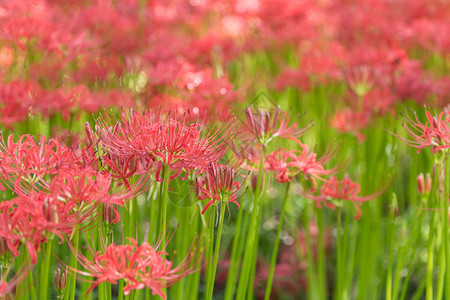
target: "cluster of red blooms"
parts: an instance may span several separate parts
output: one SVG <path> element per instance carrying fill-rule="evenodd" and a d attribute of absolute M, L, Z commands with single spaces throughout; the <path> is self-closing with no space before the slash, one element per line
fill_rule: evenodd
<path fill-rule="evenodd" d="M 14 196 L 0 203 L 0 240 L 4 246 L 2 251 L 11 253 L 16 258 L 20 251 L 28 251 L 32 265 L 37 264 L 37 255 L 42 245 L 57 235 L 61 243 L 70 239 L 75 230 L 89 230 L 108 215 L 108 222 L 118 223 L 120 216 L 116 206 L 121 206 L 149 188 L 149 179 L 160 181 L 163 168 L 170 173 L 170 181 L 180 177 L 184 180 L 191 174 L 196 175 L 206 174 L 206 185 L 200 185 L 201 179 L 197 180 L 200 200 L 210 199 L 203 211 L 218 201 L 236 202 L 235 194 L 240 185 L 235 179 L 236 172 L 229 167 L 218 166 L 218 162 L 229 149 L 231 141 L 237 133 L 233 117 L 216 125 L 208 126 L 189 120 L 189 113 L 180 119 L 170 114 L 165 116 L 160 113 L 139 113 L 125 109 L 118 120 L 107 116 L 99 118 L 94 130 L 86 123 L 86 144 L 71 149 L 55 139 L 48 140 L 42 135 L 38 142 L 31 135 L 23 135 L 16 142 L 13 135 L 0 141 L 0 190 Z M 103 254 L 95 253 L 93 263 L 78 253 L 79 262 L 89 271 L 80 274 L 98 277 L 91 289 L 105 280 L 114 283 L 121 278 L 127 282 L 124 292 L 145 287 L 164 297 L 162 290 L 191 271 L 189 267 L 191 260 L 187 258 L 186 262 L 175 268 L 147 243 L 137 246 L 133 239 L 132 246 L 110 245 Z M 134 258 L 135 264 L 128 264 Z M 111 273 L 111 268 L 117 269 Z"/>
<path fill-rule="evenodd" d="M 0 239 L 15 258 L 19 255 L 19 249 L 27 249 L 32 265 L 36 263 L 41 244 L 56 236 L 63 242 L 70 239 L 75 230 L 91 228 L 108 214 L 108 222 L 118 223 L 120 216 L 116 208 L 148 188 L 149 180 L 162 181 L 162 176 L 168 180 L 187 179 L 193 180 L 199 200 L 208 200 L 203 209 L 202 214 L 213 205 L 235 203 L 239 207 L 238 198 L 247 176 L 241 176 L 241 169 L 255 170 L 258 163 L 264 170 L 273 171 L 275 180 L 282 182 L 297 180 L 309 191 L 305 194 L 319 203 L 333 199 L 348 200 L 356 204 L 367 200 L 371 197 L 358 197 L 359 185 L 346 178 L 340 182 L 333 177 L 326 179 L 341 167 L 329 169 L 325 167 L 336 152 L 336 148 L 330 148 L 320 157 L 299 140 L 312 123 L 298 129 L 297 124 L 291 124 L 289 115 L 278 107 L 273 110 L 248 108 L 240 131 L 234 118 L 230 116 L 215 125 L 206 125 L 197 121 L 192 121 L 190 113 L 182 115 L 156 113 L 149 111 L 142 113 L 124 109 L 118 118 L 105 115 L 98 118 L 94 130 L 87 122 L 85 144 L 71 149 L 55 139 L 47 140 L 42 135 L 37 143 L 33 136 L 23 135 L 16 142 L 13 135 L 0 142 L 0 190 L 13 193 L 13 198 L 0 203 Z M 131 245 L 110 245 L 101 252 L 95 252 L 93 261 L 77 252 L 78 260 L 87 271 L 71 270 L 82 274 L 96 278 L 89 291 L 104 281 L 115 283 L 120 279 L 126 280 L 125 293 L 133 289 L 150 288 L 153 293 L 164 297 L 163 289 L 191 271 L 189 258 L 179 266 L 172 269 L 171 263 L 147 243 L 138 246 L 136 242 L 130 239 Z M 240 142 L 244 151 L 237 153 L 236 161 L 222 166 L 221 161 L 231 148 L 231 144 Z M 297 149 L 291 150 L 279 149 L 266 155 L 274 140 L 281 138 L 291 142 Z M 322 181 L 320 196 L 310 195 L 318 189 L 317 181 Z"/>
<path fill-rule="evenodd" d="M 431 147 L 434 154 L 440 151 L 445 151 L 450 148 L 450 112 L 444 110 L 437 115 L 433 116 L 432 112 L 428 111 L 425 112 L 427 120 L 427 123 L 422 123 L 419 119 L 416 113 L 414 113 L 414 117 L 405 116 L 403 126 L 409 136 L 409 139 L 398 136 L 403 141 L 407 144 L 418 149 L 419 153 L 423 148 Z"/>
<path fill-rule="evenodd" d="M 241 57 L 244 53 L 265 51 L 274 56 L 282 72 L 278 74 L 277 87 L 282 90 L 287 86 L 308 90 L 314 85 L 337 81 L 347 82 L 348 92 L 343 100 L 345 108 L 339 107 L 331 121 L 338 130 L 356 133 L 361 140 L 365 137 L 360 131 L 369 124 L 372 117 L 390 111 L 397 100 L 413 99 L 421 103 L 431 101 L 436 105 L 448 103 L 449 79 L 438 72 L 434 74 L 423 67 L 431 58 L 424 52 L 440 54 L 444 61 L 450 46 L 450 31 L 447 26 L 450 10 L 444 2 L 419 1 L 412 4 L 407 1 L 387 2 L 383 0 L 345 1 L 311 1 L 254 0 L 224 1 L 217 0 L 199 1 L 150 1 L 126 0 L 110 1 L 98 0 L 78 2 L 70 1 L 27 0 L 23 1 L 5 1 L 0 4 L 0 78 L 0 120 L 8 126 L 26 119 L 29 114 L 41 114 L 48 117 L 59 112 L 67 118 L 71 113 L 94 112 L 105 106 L 139 107 L 157 107 L 177 111 L 190 107 L 193 114 L 203 115 L 221 111 L 240 99 L 239 95 L 251 82 L 247 79 L 239 84 L 240 90 L 236 91 L 228 78 L 226 64 Z M 299 66 L 291 67 L 279 54 L 287 45 Z M 424 55 L 407 55 L 422 51 Z M 434 100 L 429 99 L 431 94 L 436 95 Z"/>
<path fill-rule="evenodd" d="M 243 158 L 243 167 L 255 171 L 261 158 L 257 151 L 252 148 L 251 143 L 256 143 L 258 147 L 263 148 L 263 152 L 270 142 L 277 138 L 282 138 L 294 141 L 297 149 L 290 150 L 279 148 L 263 157 L 263 170 L 272 171 L 276 181 L 283 183 L 294 181 L 301 183 L 297 189 L 299 193 L 315 201 L 318 207 L 323 203 L 329 207 L 334 208 L 333 201 L 348 201 L 354 204 L 357 209 L 356 220 L 360 217 L 361 212 L 358 206 L 362 203 L 378 196 L 385 190 L 381 188 L 379 192 L 363 197 L 359 196 L 360 185 L 352 181 L 347 177 L 340 181 L 335 176 L 327 177 L 340 171 L 345 164 L 328 169 L 325 166 L 337 152 L 338 148 L 328 148 L 322 156 L 310 151 L 308 146 L 300 141 L 300 137 L 307 131 L 311 124 L 311 122 L 301 129 L 297 129 L 297 124 L 290 124 L 288 113 L 281 112 L 278 106 L 275 110 L 258 109 L 254 111 L 248 107 L 246 111 L 246 118 L 244 125 L 245 132 L 243 139 L 247 148 L 237 154 Z M 318 181 L 322 182 L 318 195 L 313 194 L 318 190 Z"/>
<path fill-rule="evenodd" d="M 14 142 L 14 136 L 10 135 L 5 143 L 2 138 L 0 145 L 0 163 L 2 190 L 8 190 L 15 195 L 13 199 L 0 203 L 0 238 L 5 240 L 8 247 L 14 256 L 19 256 L 18 248 L 21 243 L 25 245 L 30 255 L 32 265 L 36 262 L 40 244 L 45 242 L 55 234 L 63 241 L 71 234 L 76 226 L 85 227 L 96 221 L 106 207 L 113 207 L 117 205 L 124 205 L 125 201 L 139 193 L 144 179 L 137 182 L 134 186 L 123 189 L 113 191 L 114 183 L 108 172 L 100 171 L 85 163 L 77 152 L 63 145 L 57 139 L 46 140 L 43 135 L 37 144 L 31 135 L 24 135 Z"/>
<path fill-rule="evenodd" d="M 171 262 L 164 258 L 165 252 L 157 250 L 145 242 L 139 246 L 133 238 L 127 238 L 132 245 L 118 245 L 112 244 L 102 251 L 93 252 L 94 259 L 90 259 L 79 253 L 78 258 L 79 262 L 87 271 L 72 270 L 84 275 L 96 278 L 86 294 L 103 282 L 109 282 L 115 284 L 122 279 L 126 282 L 123 290 L 125 295 L 129 294 L 131 290 L 139 290 L 145 287 L 151 290 L 154 295 L 158 295 L 165 299 L 167 299 L 163 289 L 168 287 L 194 270 L 188 267 L 191 262 L 188 258 L 178 266 L 173 269 Z"/>

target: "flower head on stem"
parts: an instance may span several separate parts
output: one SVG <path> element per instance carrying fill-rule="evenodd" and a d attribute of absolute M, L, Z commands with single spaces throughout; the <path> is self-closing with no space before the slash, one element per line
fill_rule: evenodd
<path fill-rule="evenodd" d="M 237 176 L 237 171 L 228 166 L 210 164 L 204 177 L 197 178 L 196 187 L 198 194 L 199 200 L 209 199 L 209 202 L 204 207 L 202 211 L 203 215 L 209 207 L 223 201 L 235 203 L 239 209 L 239 204 L 237 201 L 238 197 L 236 195 L 243 185 L 235 180 Z"/>
<path fill-rule="evenodd" d="M 333 176 L 326 180 L 322 186 L 320 191 L 320 195 L 316 196 L 311 194 L 306 194 L 306 196 L 316 201 L 316 204 L 319 208 L 322 202 L 327 206 L 332 208 L 343 205 L 343 201 L 349 201 L 354 204 L 357 211 L 355 218 L 355 220 L 359 219 L 361 214 L 361 210 L 359 206 L 364 202 L 371 200 L 377 197 L 383 193 L 386 189 L 381 189 L 375 193 L 365 196 L 359 196 L 360 190 L 361 189 L 360 184 L 354 182 L 346 175 L 343 180 L 339 180 Z"/>
<path fill-rule="evenodd" d="M 310 180 L 313 185 L 312 192 L 316 191 L 317 185 L 316 180 L 325 180 L 323 176 L 329 175 L 337 171 L 340 167 L 336 167 L 331 169 L 325 169 L 324 164 L 330 160 L 336 151 L 337 149 L 329 148 L 320 158 L 317 153 L 309 151 L 309 147 L 305 144 L 299 143 L 301 146 L 301 150 L 293 150 L 279 149 L 266 156 L 264 164 L 265 169 L 270 170 L 275 172 L 275 180 L 279 182 L 287 182 L 301 173 L 306 180 Z"/>
<path fill-rule="evenodd" d="M 206 169 L 210 163 L 215 163 L 225 154 L 231 141 L 235 137 L 236 131 L 233 118 L 226 122 L 207 129 L 203 124 L 196 122 L 189 122 L 189 111 L 180 118 L 171 113 L 165 116 L 152 113 L 139 113 L 131 111 L 124 111 L 119 119 L 112 124 L 104 118 L 99 119 L 96 126 L 96 133 L 101 145 L 113 155 L 123 157 L 135 156 L 153 161 L 156 166 L 156 180 L 161 181 L 161 171 L 166 164 L 174 172 L 169 179 L 177 178 L 183 172 L 187 173 Z"/>
<path fill-rule="evenodd" d="M 404 116 L 404 121 L 402 125 L 410 138 L 401 137 L 397 134 L 393 134 L 410 146 L 417 148 L 419 153 L 424 148 L 431 147 L 434 154 L 441 150 L 450 149 L 450 112 L 446 111 L 442 111 L 437 115 L 433 116 L 430 111 L 425 111 L 427 121 L 426 123 L 422 123 L 414 111 L 414 118 L 407 115 Z"/>
<path fill-rule="evenodd" d="M 161 296 L 164 299 L 166 299 L 163 289 L 172 285 L 182 278 L 196 271 L 196 269 L 190 267 L 193 256 L 191 251 L 186 257 L 178 266 L 174 267 L 170 261 L 164 258 L 165 254 L 164 249 L 159 251 L 146 242 L 139 245 L 133 238 L 128 238 L 131 244 L 127 245 L 119 245 L 111 244 L 101 251 L 94 252 L 90 249 L 94 256 L 92 261 L 79 252 L 76 254 L 79 262 L 87 271 L 82 271 L 74 269 L 72 271 L 85 276 L 95 277 L 86 295 L 103 282 L 109 282 L 115 284 L 120 280 L 125 280 L 124 292 L 125 296 L 133 290 L 138 290 L 146 287 L 151 290 L 152 294 Z"/>
<path fill-rule="evenodd" d="M 250 141 L 256 141 L 264 147 L 274 139 L 278 137 L 283 138 L 296 140 L 305 133 L 312 126 L 312 122 L 310 122 L 303 128 L 298 128 L 296 123 L 289 125 L 290 118 L 287 112 L 280 110 L 282 109 L 278 106 L 273 110 L 267 110 L 251 107 L 247 107 L 245 110 L 245 119 L 243 123 L 244 128 L 248 132 Z"/>

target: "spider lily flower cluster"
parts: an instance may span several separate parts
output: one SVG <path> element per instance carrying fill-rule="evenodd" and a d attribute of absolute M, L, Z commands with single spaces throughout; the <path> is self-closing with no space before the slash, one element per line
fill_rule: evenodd
<path fill-rule="evenodd" d="M 85 276 L 94 277 L 95 279 L 86 294 L 90 293 L 97 286 L 104 282 L 109 282 L 115 284 L 120 280 L 125 280 L 125 285 L 123 289 L 124 295 L 130 294 L 130 291 L 146 288 L 150 289 L 152 293 L 166 300 L 166 296 L 163 290 L 185 276 L 195 271 L 195 269 L 189 267 L 191 262 L 188 258 L 176 267 L 173 267 L 171 262 L 164 258 L 165 252 L 155 249 L 146 242 L 140 245 L 132 238 L 128 238 L 130 245 L 108 245 L 106 249 L 92 253 L 94 259 L 89 259 L 81 253 L 77 254 L 80 264 L 88 271 L 71 270 Z"/>
<path fill-rule="evenodd" d="M 156 169 L 156 180 L 161 180 L 160 174 L 164 165 L 174 172 L 169 178 L 173 180 L 185 172 L 185 177 L 191 172 L 203 171 L 211 164 L 219 160 L 226 152 L 229 144 L 236 134 L 233 119 L 208 131 L 205 136 L 202 136 L 201 124 L 196 122 L 189 122 L 190 115 L 186 113 L 179 118 L 175 115 L 169 115 L 165 117 L 150 112 L 141 114 L 131 111 L 122 113 L 120 120 L 112 124 L 103 119 L 99 119 L 96 128 L 96 136 L 102 148 L 115 157 L 128 158 L 132 157 L 142 159 L 154 165 Z"/>
<path fill-rule="evenodd" d="M 411 146 L 417 148 L 419 153 L 423 148 L 431 147 L 434 154 L 440 151 L 446 151 L 446 149 L 450 149 L 450 112 L 444 110 L 434 117 L 431 111 L 425 111 L 427 123 L 422 123 L 419 119 L 416 113 L 414 113 L 414 117 L 405 116 L 403 126 L 408 134 L 409 138 L 401 137 L 397 135 L 402 141 Z"/>
<path fill-rule="evenodd" d="M 0 139 L 0 298 L 11 296 L 18 300 L 50 299 L 57 292 L 59 298 L 74 300 L 78 295 L 105 300 L 120 298 L 126 293 L 129 300 L 163 298 L 176 300 L 219 297 L 241 300 L 260 298 L 361 299 L 379 298 L 398 299 L 420 298 L 423 290 L 428 300 L 450 296 L 450 257 L 448 227 L 450 116 L 447 107 L 450 97 L 450 29 L 450 7 L 446 1 L 404 1 L 369 0 L 351 1 L 237 0 L 233 1 L 93 0 L 86 1 L 12 0 L 0 2 L 0 129 L 4 134 Z M 381 129 L 395 128 L 394 114 L 404 104 L 414 110 L 423 105 L 436 109 L 404 116 L 403 131 L 394 136 L 419 151 L 429 147 L 434 157 L 417 158 Z M 385 180 L 391 169 L 396 173 L 390 198 L 377 199 L 388 188 L 374 189 L 373 181 Z M 201 263 L 189 258 L 189 247 L 198 234 L 205 238 L 198 240 L 198 250 L 205 255 Z M 282 273 L 288 280 L 271 293 L 271 285 Z M 54 287 L 49 283 L 57 257 L 60 261 Z M 396 219 L 388 208 L 398 201 L 400 218 Z M 352 222 L 354 205 L 362 220 Z M 312 128 L 311 118 L 321 122 L 317 128 Z M 165 243 L 171 231 L 175 231 L 173 241 Z M 423 171 L 431 176 L 418 176 L 416 189 L 415 176 Z M 267 105 L 273 97 L 278 106 Z M 261 272 L 270 261 L 269 272 Z M 143 255 L 155 258 L 151 263 Z"/>

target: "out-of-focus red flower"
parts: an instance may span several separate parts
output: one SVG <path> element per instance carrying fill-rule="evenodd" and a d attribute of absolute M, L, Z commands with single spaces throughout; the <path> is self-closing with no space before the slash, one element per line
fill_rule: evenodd
<path fill-rule="evenodd" d="M 280 107 L 276 107 L 273 111 L 262 109 L 258 109 L 247 107 L 245 110 L 245 116 L 246 118 L 243 125 L 248 134 L 246 137 L 250 142 L 256 142 L 261 145 L 265 146 L 277 137 L 290 139 L 295 141 L 308 130 L 312 123 L 308 123 L 304 128 L 298 128 L 296 123 L 289 125 L 290 120 L 287 112 L 281 111 Z"/>
<path fill-rule="evenodd" d="M 316 179 L 321 180 L 325 180 L 323 176 L 329 175 L 335 172 L 339 168 L 334 168 L 327 170 L 323 165 L 330 160 L 336 150 L 330 148 L 319 158 L 317 154 L 309 151 L 309 147 L 305 144 L 301 144 L 301 150 L 291 150 L 279 149 L 265 157 L 264 167 L 268 170 L 275 171 L 275 179 L 279 182 L 287 182 L 301 173 L 306 180 L 311 180 L 312 184 L 313 184 L 312 191 L 315 191 L 317 186 Z"/>
<path fill-rule="evenodd" d="M 0 68 L 5 68 L 9 67 L 12 63 L 14 58 L 14 52 L 12 48 L 8 47 L 3 47 L 0 51 Z"/>
<path fill-rule="evenodd" d="M 316 205 L 319 207 L 323 202 L 326 206 L 334 208 L 335 207 L 334 200 L 338 200 L 349 201 L 354 204 L 355 208 L 357 209 L 357 213 L 355 217 L 355 220 L 359 219 L 361 212 L 360 207 L 361 203 L 371 200 L 379 196 L 383 193 L 385 189 L 381 189 L 373 194 L 365 196 L 359 196 L 360 190 L 361 188 L 359 184 L 354 182 L 346 175 L 343 180 L 338 180 L 336 177 L 332 176 L 322 185 L 319 196 L 309 195 L 306 196 L 316 201 Z"/>
<path fill-rule="evenodd" d="M 341 132 L 346 133 L 353 133 L 357 137 L 359 141 L 365 140 L 365 135 L 361 133 L 361 130 L 367 127 L 371 119 L 371 115 L 366 111 L 354 111 L 348 108 L 343 110 L 334 112 L 334 115 L 331 120 L 331 125 L 336 128 Z"/>

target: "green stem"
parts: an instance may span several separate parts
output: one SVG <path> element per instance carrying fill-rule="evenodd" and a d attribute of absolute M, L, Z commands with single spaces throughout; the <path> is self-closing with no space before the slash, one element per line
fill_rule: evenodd
<path fill-rule="evenodd" d="M 161 187 L 160 202 L 160 217 L 161 231 L 160 229 L 161 238 L 160 245 L 161 249 L 165 249 L 166 245 L 167 217 L 167 209 L 168 195 L 168 191 L 170 172 L 169 165 L 164 165 L 163 173 L 164 175 L 163 179 L 163 183 Z M 167 291 L 166 289 L 162 289 L 163 292 L 166 297 Z M 133 299 L 135 295 L 136 294 L 133 294 Z"/>
<path fill-rule="evenodd" d="M 255 197 L 253 203 L 252 212 L 250 218 L 250 226 L 246 243 L 244 256 L 241 275 L 238 287 L 236 299 L 241 300 L 246 299 L 247 289 L 249 287 L 249 283 L 251 274 L 250 273 L 252 268 L 253 262 L 256 258 L 254 254 L 255 248 L 259 245 L 255 245 L 257 237 L 258 231 L 257 225 L 259 224 L 258 219 L 260 216 L 260 209 L 261 191 L 263 171 L 264 155 L 264 147 L 261 152 L 259 169 L 258 178 L 257 184 L 255 192 Z"/>
<path fill-rule="evenodd" d="M 390 218 L 390 223 L 388 236 L 389 238 L 389 249 L 388 266 L 386 280 L 386 296 L 385 294 L 386 300 L 392 300 L 392 296 L 393 272 L 393 250 L 394 246 L 395 230 L 396 225 L 395 222 L 395 217 L 396 197 L 394 193 L 394 200 L 392 204 Z"/>
<path fill-rule="evenodd" d="M 444 285 L 446 268 L 445 257 L 445 248 L 443 244 L 442 243 L 442 236 L 441 237 L 436 239 L 436 243 L 441 246 L 439 246 L 439 250 L 438 254 L 439 258 L 439 270 L 437 283 L 436 294 L 436 298 L 434 299 L 443 299 Z M 441 235 L 443 234 L 443 229 L 442 227 L 440 231 L 439 231 Z"/>
<path fill-rule="evenodd" d="M 413 233 L 413 235 L 407 243 L 406 245 L 406 249 L 409 250 L 412 243 L 414 240 L 415 244 L 412 248 L 412 252 L 407 268 L 408 272 L 406 277 L 403 283 L 401 294 L 399 299 L 404 300 L 408 289 L 410 279 L 413 272 L 413 264 L 415 260 L 416 252 L 419 245 L 420 240 L 420 236 L 424 214 L 419 210 L 419 220 Z M 396 286 L 399 286 L 394 282 L 394 296 L 397 300 Z M 402 276 L 401 275 L 401 265 L 398 272 L 398 277 Z"/>
<path fill-rule="evenodd" d="M 220 216 L 217 234 L 216 237 L 214 253 L 213 260 L 212 268 L 209 280 L 208 281 L 207 291 L 205 299 L 207 300 L 211 300 L 213 296 L 214 285 L 217 266 L 219 255 L 221 241 L 223 225 L 224 217 L 224 213 L 226 209 L 226 201 L 222 201 L 222 204 L 220 210 Z M 214 231 L 213 227 L 212 230 Z"/>
<path fill-rule="evenodd" d="M 325 242 L 324 227 L 323 212 L 323 208 L 316 208 L 317 221 L 318 229 L 318 256 L 317 263 L 318 279 L 320 295 L 320 299 L 324 300 L 328 298 L 327 292 L 326 275 L 326 263 Z"/>
<path fill-rule="evenodd" d="M 310 218 L 310 210 L 311 204 L 308 200 L 305 205 L 302 218 L 303 220 L 303 225 L 305 237 L 306 249 L 307 269 L 308 289 L 307 294 L 309 299 L 318 299 L 319 296 L 318 287 L 315 283 L 317 282 L 316 274 L 315 265 L 313 254 L 314 250 L 313 249 L 312 238 L 310 230 L 311 219 Z M 298 249 L 297 254 L 300 260 L 304 259 L 300 255 L 300 249 Z"/>
<path fill-rule="evenodd" d="M 79 231 L 78 224 L 74 229 L 73 237 L 72 237 L 71 241 L 73 249 L 72 248 L 72 253 L 70 254 L 69 265 L 69 269 L 72 270 L 76 270 L 77 268 L 77 255 L 79 243 Z M 70 277 L 68 277 L 68 283 L 66 286 L 66 290 L 64 298 L 64 300 L 73 300 L 75 299 L 76 289 L 76 276 L 74 275 Z"/>
<path fill-rule="evenodd" d="M 33 273 L 31 269 L 28 274 L 28 281 L 30 292 L 30 299 L 33 300 L 37 300 L 36 290 L 33 278 Z"/>
<path fill-rule="evenodd" d="M 433 210 L 432 209 L 431 214 L 429 231 L 428 246 L 427 254 L 426 279 L 426 299 L 429 300 L 433 300 L 433 280 L 434 282 L 433 273 L 433 266 L 434 240 L 434 236 L 435 234 L 434 229 L 435 211 Z M 434 205 L 432 205 L 432 206 L 434 210 Z"/>
<path fill-rule="evenodd" d="M 447 155 L 447 160 L 445 165 L 446 169 L 444 172 L 446 171 L 447 175 L 446 177 L 448 181 L 446 182 L 445 186 L 444 209 L 444 221 L 443 219 L 444 225 L 444 239 L 443 241 L 445 249 L 445 274 L 446 272 L 445 279 L 445 298 L 450 300 L 450 265 L 449 232 L 449 213 L 450 183 L 450 168 L 449 155 Z"/>
<path fill-rule="evenodd" d="M 124 298 L 124 294 L 123 290 L 124 286 L 124 280 L 120 280 L 119 282 L 118 295 L 118 300 L 123 300 Z"/>
<path fill-rule="evenodd" d="M 341 207 L 337 207 L 336 209 L 337 213 L 337 246 L 336 244 L 337 250 L 337 268 L 336 289 L 335 296 L 337 300 L 343 299 L 342 298 L 342 284 L 343 276 L 342 278 L 343 273 L 342 258 L 342 243 L 341 230 L 342 226 L 341 222 L 342 216 L 342 211 Z"/>
<path fill-rule="evenodd" d="M 52 251 L 53 237 L 50 237 L 45 245 L 46 249 L 45 256 L 44 260 L 41 265 L 40 280 L 39 284 L 40 286 L 40 299 L 48 299 L 49 274 L 51 258 Z"/>
<path fill-rule="evenodd" d="M 272 254 L 270 269 L 266 287 L 265 295 L 264 299 L 269 300 L 270 298 L 271 291 L 273 280 L 274 273 L 276 264 L 278 251 L 280 240 L 280 236 L 283 226 L 284 221 L 284 217 L 288 196 L 290 184 L 290 182 L 289 181 L 286 185 L 285 196 L 283 199 L 282 205 L 279 222 L 277 230 L 275 242 Z"/>
<path fill-rule="evenodd" d="M 248 216 L 248 212 L 243 207 L 239 210 L 238 219 L 236 225 L 236 235 L 233 240 L 233 244 L 230 265 L 226 288 L 225 293 L 225 300 L 233 300 L 235 295 L 236 286 L 236 282 L 239 272 L 244 249 L 245 245 L 247 230 L 249 227 L 250 219 Z"/>
<path fill-rule="evenodd" d="M 165 164 L 163 171 L 164 175 L 162 188 L 161 195 L 161 205 L 160 210 L 161 214 L 160 216 L 161 228 L 161 232 L 162 236 L 161 239 L 161 247 L 165 247 L 166 234 L 167 226 L 167 208 L 168 194 L 169 176 L 170 178 L 169 166 Z"/>
<path fill-rule="evenodd" d="M 212 278 L 213 262 L 214 240 L 214 228 L 215 224 L 214 211 L 209 209 L 208 214 L 208 218 L 209 220 L 207 230 L 208 234 L 208 238 L 205 242 L 205 250 L 206 248 L 205 255 L 206 262 L 207 264 L 205 274 L 205 280 L 206 290 L 205 297 L 207 297 L 209 290 L 210 285 L 211 285 L 210 281 Z"/>

